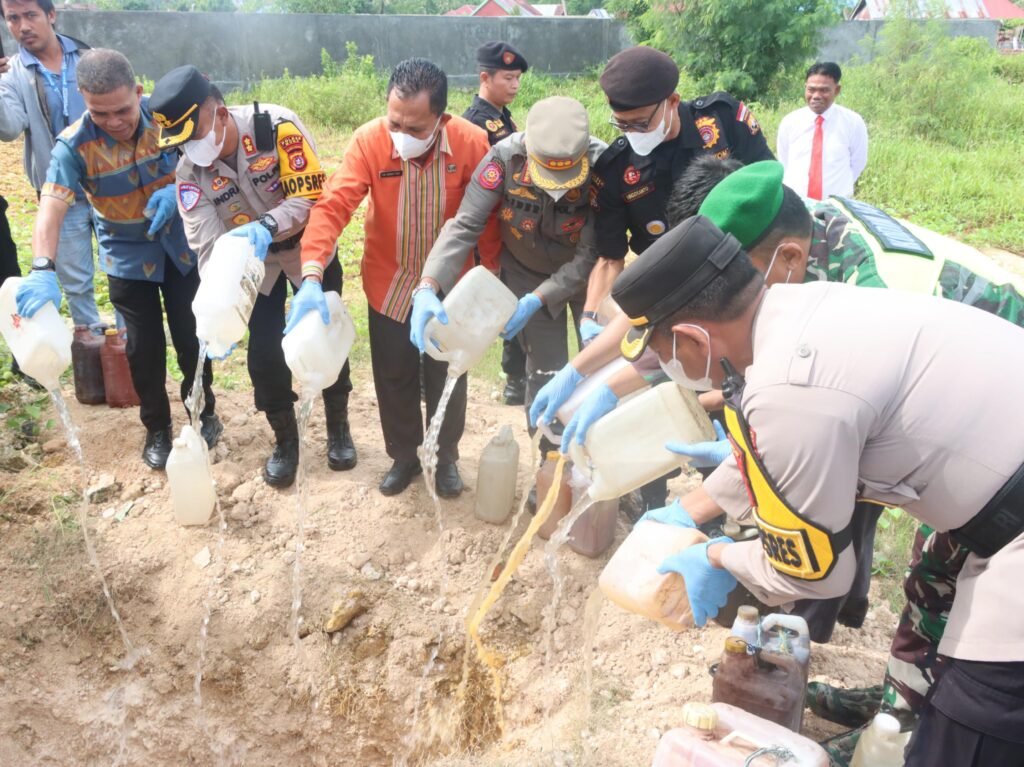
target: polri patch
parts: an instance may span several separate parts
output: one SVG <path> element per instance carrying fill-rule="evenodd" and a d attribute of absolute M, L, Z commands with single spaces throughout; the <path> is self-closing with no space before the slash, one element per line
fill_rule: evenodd
<path fill-rule="evenodd" d="M 504 172 L 501 166 L 498 162 L 492 160 L 485 165 L 478 175 L 478 183 L 484 188 L 488 190 L 496 190 L 501 184 L 504 177 Z"/>
<path fill-rule="evenodd" d="M 637 184 L 641 178 L 640 172 L 632 165 L 631 165 L 626 168 L 623 177 L 624 183 L 631 186 Z"/>
<path fill-rule="evenodd" d="M 199 201 L 202 193 L 200 187 L 193 183 L 186 182 L 179 184 L 178 189 L 179 200 L 182 206 L 185 211 L 190 211 L 195 208 Z"/>
<path fill-rule="evenodd" d="M 231 182 L 228 178 L 221 176 L 217 176 L 212 180 L 211 185 L 212 190 L 215 192 L 219 191 L 229 184 Z"/>
<path fill-rule="evenodd" d="M 278 142 L 279 149 L 286 153 L 288 160 L 289 168 L 296 173 L 303 171 L 307 165 L 307 161 L 304 151 L 304 139 L 301 133 L 292 133 L 281 137 Z"/>

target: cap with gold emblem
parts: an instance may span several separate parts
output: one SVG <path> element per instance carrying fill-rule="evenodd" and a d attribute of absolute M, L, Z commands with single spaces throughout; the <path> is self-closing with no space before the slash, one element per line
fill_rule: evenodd
<path fill-rule="evenodd" d="M 176 146 L 191 139 L 198 124 L 200 107 L 210 94 L 210 82 L 195 66 L 185 65 L 174 69 L 163 76 L 155 85 L 149 100 L 149 105 L 154 121 L 160 128 L 158 146 L 165 148 Z"/>
<path fill-rule="evenodd" d="M 667 54 L 646 46 L 638 46 L 624 50 L 610 59 L 600 77 L 600 85 L 606 96 L 613 111 L 622 112 L 658 104 L 674 93 L 679 81 L 679 68 Z"/>
<path fill-rule="evenodd" d="M 509 44 L 499 41 L 490 41 L 483 44 L 477 49 L 476 56 L 477 64 L 484 69 L 507 70 L 517 70 L 525 73 L 528 69 L 528 64 L 526 60 L 518 50 Z"/>
<path fill-rule="evenodd" d="M 590 165 L 587 155 L 590 143 L 589 122 L 587 112 L 581 103 L 569 97 L 555 96 L 536 102 L 527 114 L 525 136 L 529 171 L 534 185 L 547 190 L 568 189 L 582 185 L 588 177 Z"/>
<path fill-rule="evenodd" d="M 621 353 L 630 361 L 638 359 L 645 349 L 656 326 L 685 306 L 721 274 L 742 250 L 739 240 L 723 232 L 708 218 L 696 215 L 672 229 L 648 247 L 616 280 L 612 289 L 612 297 L 629 319 L 632 327 L 621 342 Z"/>

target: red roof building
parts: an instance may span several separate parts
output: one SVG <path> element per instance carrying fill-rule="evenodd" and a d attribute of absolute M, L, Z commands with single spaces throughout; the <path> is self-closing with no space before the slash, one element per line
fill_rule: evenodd
<path fill-rule="evenodd" d="M 945 17 L 953 19 L 991 19 L 1002 20 L 1024 18 L 1024 8 L 1019 7 L 1009 0 L 944 0 Z M 890 8 L 890 0 L 860 0 L 851 17 L 854 20 L 870 20 L 887 18 Z M 931 8 L 928 4 L 920 2 L 921 18 L 929 16 Z"/>

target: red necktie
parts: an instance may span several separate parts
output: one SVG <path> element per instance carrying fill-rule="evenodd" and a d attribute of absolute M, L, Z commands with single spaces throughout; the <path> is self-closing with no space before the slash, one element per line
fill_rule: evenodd
<path fill-rule="evenodd" d="M 825 118 L 821 115 L 817 115 L 815 122 L 815 129 L 812 146 L 812 151 L 809 174 L 808 197 L 817 200 L 822 200 L 823 182 L 822 157 L 823 151 L 823 123 Z"/>

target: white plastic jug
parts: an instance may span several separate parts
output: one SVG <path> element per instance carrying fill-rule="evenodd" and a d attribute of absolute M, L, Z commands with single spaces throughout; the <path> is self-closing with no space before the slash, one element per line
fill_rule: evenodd
<path fill-rule="evenodd" d="M 563 426 L 567 425 L 587 397 L 616 373 L 632 364 L 624 358 L 620 356 L 585 378 L 576 388 L 571 396 L 558 410 L 556 416 Z M 561 443 L 561 436 L 554 434 L 549 423 L 540 423 L 539 428 L 547 439 L 556 445 Z"/>
<path fill-rule="evenodd" d="M 712 440 L 715 434 L 709 418 L 692 391 L 683 389 L 672 382 L 666 382 L 622 404 L 591 426 L 582 446 L 573 441 L 569 448 L 569 457 L 591 480 L 590 495 L 597 501 L 621 497 L 676 468 L 688 459 L 666 450 L 665 445 L 669 441 L 696 442 Z"/>
<path fill-rule="evenodd" d="M 496 436 L 484 447 L 479 460 L 474 511 L 478 518 L 493 524 L 503 524 L 510 514 L 514 505 L 518 470 L 519 448 L 511 427 L 503 424 Z"/>
<path fill-rule="evenodd" d="M 900 731 L 900 722 L 893 716 L 886 713 L 878 713 L 869 726 L 859 739 L 852 759 L 850 767 L 903 767 L 905 761 L 904 752 L 911 735 L 910 731 L 905 733 Z"/>
<path fill-rule="evenodd" d="M 212 358 L 226 354 L 231 346 L 239 342 L 244 334 L 265 273 L 264 264 L 254 256 L 254 248 L 245 237 L 234 236 L 229 233 L 220 236 L 214 244 L 212 253 L 200 272 L 200 285 L 192 304 L 193 312 L 196 318 L 197 337 L 207 344 L 207 355 Z"/>
<path fill-rule="evenodd" d="M 449 324 L 445 325 L 432 318 L 425 330 L 426 353 L 432 358 L 449 363 L 449 375 L 458 376 L 472 368 L 482 357 L 515 312 L 519 300 L 498 278 L 482 265 L 473 268 L 462 277 L 443 301 Z"/>
<path fill-rule="evenodd" d="M 710 704 L 687 703 L 683 709 L 684 727 L 669 730 L 660 740 L 651 767 L 757 767 L 761 765 L 784 765 L 788 767 L 827 767 L 830 763 L 827 753 L 815 742 L 782 726 L 766 720 L 732 705 L 718 702 Z M 772 749 L 789 751 L 789 757 L 779 758 L 771 753 Z M 762 755 L 753 756 L 763 748 Z"/>
<path fill-rule="evenodd" d="M 808 671 L 810 650 L 809 628 L 805 619 L 801 616 L 782 613 L 775 613 L 765 616 L 761 621 L 761 639 L 763 648 L 776 653 L 793 655 L 803 668 L 806 677 Z"/>
<path fill-rule="evenodd" d="M 698 530 L 646 520 L 638 522 L 606 565 L 599 578 L 599 587 L 610 600 L 624 609 L 657 621 L 676 632 L 693 623 L 684 580 L 676 573 L 659 574 L 656 569 L 666 557 L 707 540 L 706 536 Z"/>
<path fill-rule="evenodd" d="M 48 390 L 59 389 L 59 377 L 71 362 L 72 332 L 59 315 L 58 309 L 48 302 L 30 318 L 23 317 L 17 313 L 16 293 L 23 280 L 17 277 L 12 277 L 5 280 L 0 291 L 0 332 L 23 372 L 35 379 Z"/>
<path fill-rule="evenodd" d="M 291 332 L 284 336 L 282 343 L 286 364 L 305 390 L 322 391 L 336 381 L 349 354 L 356 337 L 355 326 L 339 294 L 335 291 L 326 291 L 324 295 L 330 315 L 330 322 L 325 326 L 319 312 L 308 312 Z"/>
<path fill-rule="evenodd" d="M 187 425 L 182 428 L 180 436 L 173 441 L 172 449 L 166 464 L 166 470 L 175 517 L 179 523 L 186 526 L 207 524 L 215 507 L 216 495 L 210 468 L 206 443 L 192 426 Z"/>

